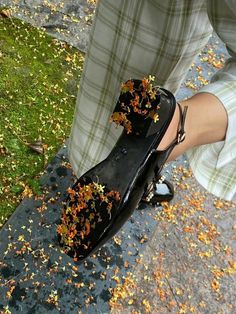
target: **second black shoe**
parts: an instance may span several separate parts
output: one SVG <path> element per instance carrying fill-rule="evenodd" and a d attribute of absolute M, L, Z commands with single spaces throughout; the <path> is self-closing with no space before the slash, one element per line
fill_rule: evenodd
<path fill-rule="evenodd" d="M 161 203 L 162 202 L 169 202 L 173 199 L 174 195 L 174 188 L 172 184 L 167 180 L 166 179 L 162 181 L 158 179 L 154 178 L 153 180 L 146 190 L 143 196 L 142 197 L 141 201 L 147 203 L 151 205 L 157 205 Z"/>

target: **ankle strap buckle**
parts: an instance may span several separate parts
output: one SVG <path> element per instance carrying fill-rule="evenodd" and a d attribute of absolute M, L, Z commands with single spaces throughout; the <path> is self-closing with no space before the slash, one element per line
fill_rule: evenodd
<path fill-rule="evenodd" d="M 182 109 L 179 103 L 178 104 L 180 112 L 180 128 L 178 132 L 176 141 L 177 143 L 178 144 L 184 141 L 185 139 L 186 133 L 184 129 L 186 115 L 187 113 L 188 106 L 184 106 L 183 112 Z"/>
<path fill-rule="evenodd" d="M 184 141 L 186 136 L 186 132 L 180 132 L 178 133 L 177 142 L 178 144 Z"/>

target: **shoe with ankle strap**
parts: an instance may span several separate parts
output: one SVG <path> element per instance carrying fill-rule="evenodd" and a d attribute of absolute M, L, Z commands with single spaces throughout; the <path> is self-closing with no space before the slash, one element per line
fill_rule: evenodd
<path fill-rule="evenodd" d="M 76 261 L 82 260 L 99 249 L 104 243 L 114 236 L 132 214 L 154 177 L 159 177 L 164 164 L 174 147 L 184 140 L 185 136 L 184 125 L 187 108 L 182 109 L 171 92 L 165 89 L 153 85 L 152 80 L 146 78 L 142 80 L 132 79 L 123 84 L 120 95 L 111 118 L 118 125 L 122 125 L 124 130 L 108 157 L 80 177 L 73 187 L 68 190 L 68 199 L 62 213 L 61 222 L 57 229 L 60 244 L 63 248 L 64 252 L 70 256 Z M 164 151 L 158 151 L 157 148 L 168 128 L 175 112 L 177 105 L 180 113 L 180 120 L 176 138 Z"/>

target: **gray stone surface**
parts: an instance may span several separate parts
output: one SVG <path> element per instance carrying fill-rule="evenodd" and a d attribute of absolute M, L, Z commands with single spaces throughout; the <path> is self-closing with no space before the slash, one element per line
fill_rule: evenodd
<path fill-rule="evenodd" d="M 234 203 L 222 202 L 205 191 L 188 171 L 188 165 L 180 159 L 173 170 L 173 174 L 176 193 L 175 199 L 168 206 L 164 206 L 162 210 L 154 214 L 153 219 L 157 220 L 157 226 L 145 249 L 145 253 L 132 275 L 126 277 L 134 280 L 133 286 L 127 289 L 125 298 L 120 300 L 120 309 L 115 308 L 110 312 L 114 314 L 124 313 L 128 314 L 157 313 L 165 314 L 169 313 L 228 314 L 236 314 L 236 238 L 235 234 L 236 226 L 236 208 Z"/>
<path fill-rule="evenodd" d="M 36 27 L 40 27 L 45 29 L 47 33 L 60 40 L 65 41 L 84 52 L 86 51 L 88 43 L 88 36 L 91 26 L 95 6 L 94 5 L 93 1 L 79 0 L 73 0 L 75 1 L 67 0 L 63 1 L 55 0 L 46 1 L 42 0 L 0 0 L 0 7 L 7 7 L 11 9 L 13 16 L 19 18 L 28 22 Z"/>

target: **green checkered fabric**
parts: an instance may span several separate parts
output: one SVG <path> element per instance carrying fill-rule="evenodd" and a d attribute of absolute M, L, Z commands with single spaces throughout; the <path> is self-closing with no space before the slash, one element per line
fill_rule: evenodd
<path fill-rule="evenodd" d="M 174 0 L 118 0 L 114 1 L 100 0 L 98 4 L 92 30 L 90 36 L 90 45 L 87 53 L 79 90 L 69 146 L 69 156 L 73 169 L 78 177 L 99 162 L 108 156 L 122 130 L 113 126 L 109 120 L 119 94 L 120 84 L 130 78 L 141 78 L 150 74 L 157 77 L 158 84 L 175 93 L 184 79 L 194 59 L 208 41 L 213 28 L 224 41 L 232 57 L 227 63 L 225 67 L 212 78 L 212 82 L 201 91 L 212 93 L 222 101 L 229 115 L 229 124 L 226 140 L 221 143 L 206 145 L 188 151 L 188 155 L 192 169 L 198 180 L 205 188 L 214 194 L 226 199 L 231 199 L 236 191 L 236 135 L 233 130 L 236 119 L 236 55 L 236 2 L 232 0 Z"/>

